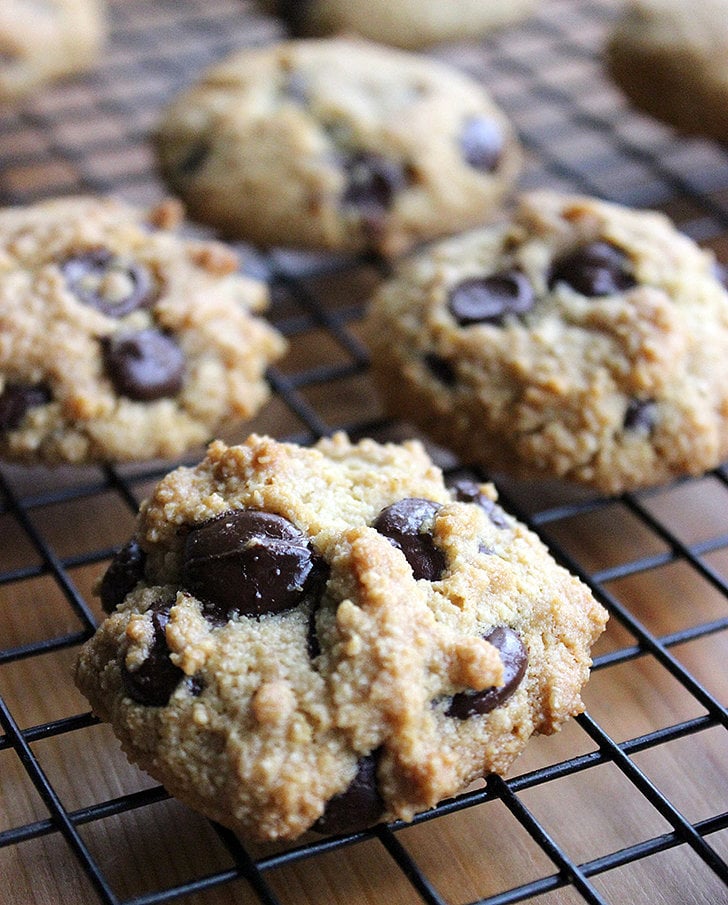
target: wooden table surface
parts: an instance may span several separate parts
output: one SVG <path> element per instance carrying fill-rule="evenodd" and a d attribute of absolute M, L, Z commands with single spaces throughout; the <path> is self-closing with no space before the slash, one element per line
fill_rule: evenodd
<path fill-rule="evenodd" d="M 596 667 L 585 693 L 587 713 L 554 737 L 534 739 L 504 784 L 494 780 L 410 826 L 377 829 L 340 844 L 308 836 L 295 846 L 242 849 L 227 835 L 173 800 L 124 758 L 110 730 L 92 719 L 70 676 L 79 645 L 102 614 L 91 588 L 115 547 L 129 536 L 136 506 L 172 462 L 117 469 L 0 467 L 0 902 L 4 905 L 82 905 L 97 902 L 271 903 L 352 905 L 473 902 L 608 903 L 615 905 L 719 905 L 727 903 L 728 847 L 728 477 L 725 470 L 646 493 L 606 501 L 560 485 L 520 483 L 494 476 L 510 508 L 537 528 L 560 559 L 588 580 L 613 612 L 607 631 L 595 649 Z M 631 110 L 603 73 L 599 53 L 617 3 L 547 0 L 532 20 L 482 42 L 431 51 L 483 79 L 522 133 L 529 155 L 521 187 L 550 185 L 668 211 L 684 230 L 728 260 L 728 154 L 710 142 L 683 138 Z M 19 107 L 0 109 L 0 202 L 19 203 L 70 191 L 115 192 L 133 201 L 148 202 L 163 196 L 147 136 L 165 102 L 209 63 L 242 44 L 270 42 L 283 34 L 280 24 L 241 0 L 119 0 L 111 5 L 112 29 L 109 47 L 96 73 L 45 89 Z M 388 440 L 417 435 L 411 425 L 386 422 L 369 380 L 358 324 L 367 298 L 383 275 L 376 262 L 328 260 L 284 251 L 263 254 L 241 247 L 245 266 L 279 278 L 271 317 L 291 336 L 291 355 L 271 374 L 277 396 L 248 429 L 308 442 L 320 431 L 338 427 Z M 459 466 L 443 449 L 431 449 L 444 468 Z"/>

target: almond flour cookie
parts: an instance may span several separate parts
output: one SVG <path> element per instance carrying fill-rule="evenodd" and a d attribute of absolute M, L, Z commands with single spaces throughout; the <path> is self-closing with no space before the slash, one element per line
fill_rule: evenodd
<path fill-rule="evenodd" d="M 368 439 L 353 445 L 341 433 L 308 449 L 252 434 L 240 447 L 214 442 L 200 465 L 170 472 L 142 506 L 135 535 L 117 555 L 99 585 L 101 600 L 109 615 L 80 653 L 75 680 L 99 717 L 110 722 L 127 755 L 183 801 L 246 837 L 265 840 L 292 839 L 310 828 L 330 834 L 397 817 L 407 820 L 491 771 L 504 772 L 534 732 L 551 733 L 584 708 L 579 693 L 589 674 L 591 645 L 604 628 L 606 613 L 581 582 L 555 563 L 539 539 L 496 505 L 493 487 L 463 480 L 449 488 L 418 442 L 380 445 Z"/>
<path fill-rule="evenodd" d="M 172 189 L 182 197 L 193 215 L 228 234 L 264 245 L 286 245 L 351 252 L 372 250 L 396 256 L 416 243 L 485 221 L 513 182 L 520 167 L 520 148 L 508 120 L 478 83 L 451 67 L 414 54 L 344 38 L 287 42 L 271 47 L 245 50 L 211 69 L 198 83 L 172 103 L 164 115 L 156 138 L 161 167 Z"/>
<path fill-rule="evenodd" d="M 283 353 L 286 344 L 277 332 L 255 314 L 268 302 L 266 286 L 237 272 L 237 255 L 221 244 L 183 238 L 174 230 L 181 218 L 181 206 L 171 201 L 146 212 L 110 198 L 75 197 L 0 210 L 0 457 L 29 461 L 60 462 L 120 461 L 175 456 L 191 447 L 209 441 L 219 429 L 252 416 L 269 396 L 263 370 Z"/>
<path fill-rule="evenodd" d="M 355 33 L 369 39 L 405 48 L 417 48 L 439 43 L 474 38 L 518 21 L 530 15 L 536 6 L 535 0 L 449 0 L 315 0 L 267 0 L 263 4 L 268 10 L 282 17 L 296 35 L 326 35 L 340 33 Z"/>
<path fill-rule="evenodd" d="M 442 444 L 489 468 L 528 477 L 558 477 L 580 482 L 610 494 L 663 482 L 681 475 L 702 473 L 728 457 L 728 296 L 710 253 L 702 251 L 659 213 L 637 211 L 592 199 L 541 192 L 523 196 L 512 221 L 450 239 L 407 261 L 375 295 L 366 321 L 376 379 L 389 410 L 415 422 Z"/>
<path fill-rule="evenodd" d="M 682 131 L 711 137 L 728 143 L 728 0 L 706 0 L 689 4 L 675 0 L 630 0 L 610 36 L 606 48 L 606 62 L 611 75 L 635 106 Z"/>
<path fill-rule="evenodd" d="M 3 0 L 0 4 L 0 101 L 11 100 L 25 95 L 40 85 L 60 77 L 85 71 L 95 62 L 106 38 L 105 4 L 100 0 Z"/>

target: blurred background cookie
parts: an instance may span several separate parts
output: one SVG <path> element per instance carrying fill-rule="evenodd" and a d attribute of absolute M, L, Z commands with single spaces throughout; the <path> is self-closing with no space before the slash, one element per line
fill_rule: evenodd
<path fill-rule="evenodd" d="M 685 3 L 680 0 L 630 0 L 607 42 L 606 62 L 612 77 L 635 106 L 684 132 L 707 136 L 728 143 L 728 0 L 703 0 L 699 3 Z"/>
<path fill-rule="evenodd" d="M 85 71 L 93 65 L 106 39 L 105 0 L 3 0 L 0 4 L 0 102 L 22 97 L 40 85 L 60 77 Z"/>
<path fill-rule="evenodd" d="M 366 42 L 341 38 L 284 42 L 267 48 L 243 50 L 208 71 L 197 84 L 177 97 L 164 113 L 156 136 L 161 168 L 172 190 L 182 197 L 192 216 L 221 230 L 224 234 L 264 245 L 286 245 L 351 252 L 372 250 L 394 256 L 427 239 L 460 230 L 488 219 L 513 184 L 520 169 L 521 153 L 515 131 L 482 85 L 454 68 L 426 57 Z"/>
<path fill-rule="evenodd" d="M 535 7 L 538 0 L 415 0 L 312 0 L 260 0 L 265 8 L 284 19 L 293 33 L 299 36 L 325 35 L 351 32 L 373 40 L 406 48 L 416 48 L 439 43 L 474 38 L 527 17 Z"/>

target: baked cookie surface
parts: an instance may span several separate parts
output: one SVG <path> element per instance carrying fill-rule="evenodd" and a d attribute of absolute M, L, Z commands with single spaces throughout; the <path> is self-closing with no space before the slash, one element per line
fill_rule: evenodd
<path fill-rule="evenodd" d="M 403 51 L 344 38 L 285 42 L 271 47 L 244 50 L 211 70 L 167 107 L 157 132 L 157 146 L 163 175 L 194 216 L 230 235 L 264 245 L 285 245 L 350 252 L 372 250 L 396 256 L 416 243 L 487 220 L 520 171 L 520 147 L 508 120 L 477 82 L 443 63 Z"/>
<path fill-rule="evenodd" d="M 699 3 L 689 4 L 674 0 L 630 0 L 609 37 L 605 55 L 607 66 L 614 80 L 636 107 L 684 132 L 707 136 L 728 143 L 728 0 L 703 0 Z"/>
<path fill-rule="evenodd" d="M 267 305 L 267 286 L 237 272 L 238 256 L 221 244 L 182 237 L 177 230 L 182 208 L 173 201 L 147 211 L 110 198 L 77 197 L 44 201 L 32 206 L 0 209 L 0 457 L 27 461 L 60 462 L 123 461 L 176 456 L 193 446 L 208 442 L 219 429 L 251 417 L 269 396 L 263 370 L 285 350 L 284 339 L 255 313 Z"/>
<path fill-rule="evenodd" d="M 638 211 L 588 198 L 540 192 L 523 195 L 512 220 L 442 242 L 400 264 L 392 278 L 380 287 L 369 309 L 366 326 L 373 357 L 373 371 L 388 409 L 415 423 L 444 446 L 489 469 L 529 477 L 556 477 L 582 483 L 609 494 L 656 484 L 687 474 L 699 474 L 728 457 L 728 295 L 709 252 L 703 251 L 659 213 Z"/>
<path fill-rule="evenodd" d="M 591 645 L 604 628 L 606 613 L 582 583 L 556 564 L 538 538 L 497 506 L 492 486 L 462 481 L 449 488 L 418 442 L 380 445 L 368 439 L 354 445 L 341 433 L 306 449 L 252 434 L 243 445 L 228 447 L 216 440 L 198 467 L 177 469 L 163 479 L 141 509 L 135 536 L 116 556 L 98 587 L 108 617 L 81 650 L 75 680 L 99 717 L 110 722 L 127 755 L 183 801 L 248 838 L 268 840 L 294 838 L 311 827 L 324 833 L 352 830 L 383 819 L 410 818 L 491 771 L 504 772 L 534 732 L 550 733 L 583 708 L 580 691 L 589 674 Z"/>
<path fill-rule="evenodd" d="M 267 9 L 283 18 L 296 36 L 354 33 L 371 40 L 406 48 L 417 48 L 443 42 L 474 38 L 527 17 L 536 7 L 537 0 L 490 0 L 486 4 L 480 0 L 401 0 L 395 3 L 388 0 L 279 0 L 268 0 L 263 4 Z"/>
<path fill-rule="evenodd" d="M 0 5 L 0 102 L 24 96 L 42 84 L 60 77 L 85 71 L 95 62 L 106 39 L 107 30 L 105 8 L 103 0 L 22 0 L 4 0 Z"/>

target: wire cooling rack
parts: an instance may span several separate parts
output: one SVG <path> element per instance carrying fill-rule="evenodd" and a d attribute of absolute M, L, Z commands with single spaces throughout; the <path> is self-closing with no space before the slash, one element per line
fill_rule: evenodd
<path fill-rule="evenodd" d="M 3 465 L 0 478 L 0 899 L 10 905 L 51 902 L 144 905 L 179 900 L 188 903 L 507 903 L 511 902 L 712 905 L 728 902 L 728 683 L 728 473 L 725 466 L 697 479 L 612 500 L 575 490 L 496 479 L 505 505 L 542 535 L 558 559 L 587 582 L 612 613 L 585 695 L 588 710 L 552 739 L 534 739 L 509 779 L 494 778 L 405 825 L 394 824 L 339 838 L 309 837 L 290 847 L 245 848 L 228 832 L 189 812 L 125 761 L 107 727 L 97 724 L 70 680 L 71 663 L 102 615 L 92 592 L 93 581 L 130 532 L 138 504 L 171 462 L 132 467 L 46 470 Z M 611 1 L 549 0 L 529 21 L 476 44 L 432 51 L 482 79 L 515 123 L 529 154 L 520 188 L 543 186 L 581 191 L 635 206 L 662 208 L 687 233 L 728 261 L 728 153 L 711 142 L 676 137 L 669 129 L 631 110 L 603 73 L 599 53 L 616 8 Z M 113 34 L 97 72 L 47 89 L 19 107 L 0 110 L 0 202 L 16 204 L 70 192 L 113 192 L 144 204 L 163 196 L 147 137 L 164 103 L 210 63 L 242 44 L 267 43 L 284 34 L 280 24 L 240 0 L 118 0 L 111 8 Z M 270 279 L 274 297 L 270 317 L 291 340 L 291 355 L 269 374 L 274 400 L 249 428 L 306 443 L 337 428 L 383 440 L 414 435 L 413 427 L 385 420 L 368 381 L 368 356 L 357 331 L 367 297 L 384 273 L 379 263 L 239 247 L 246 268 Z M 465 468 L 440 449 L 430 449 L 448 472 Z"/>

